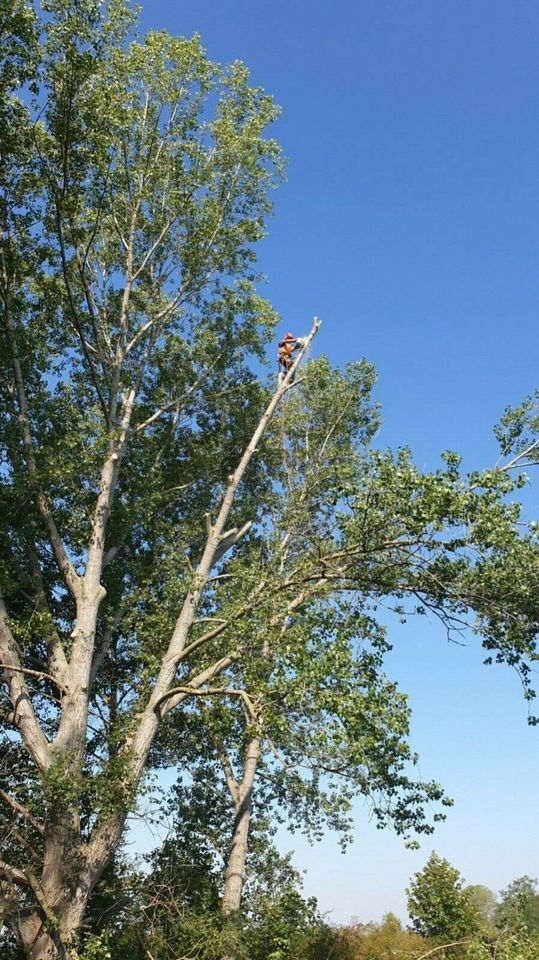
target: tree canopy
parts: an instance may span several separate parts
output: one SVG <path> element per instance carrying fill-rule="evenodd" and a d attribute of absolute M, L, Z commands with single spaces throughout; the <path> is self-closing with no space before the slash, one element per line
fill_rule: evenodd
<path fill-rule="evenodd" d="M 438 939 L 443 943 L 451 945 L 467 938 L 479 929 L 480 917 L 469 892 L 463 888 L 463 880 L 458 871 L 447 860 L 432 852 L 425 867 L 415 875 L 407 891 L 408 897 L 408 907 L 414 929 L 423 936 Z"/>
<path fill-rule="evenodd" d="M 149 769 L 167 764 L 179 768 L 178 809 L 203 781 L 226 868 L 222 904 L 233 914 L 240 904 L 251 821 L 263 828 L 261 811 L 279 811 L 316 837 L 326 822 L 346 833 L 351 800 L 367 797 L 381 827 L 390 822 L 407 837 L 429 830 L 443 812 L 430 801 L 446 802 L 438 784 L 418 779 L 409 734 L 409 703 L 384 671 L 386 642 L 380 608 L 401 617 L 435 615 L 451 632 L 469 628 L 480 635 L 488 657 L 515 666 L 531 701 L 530 674 L 537 629 L 537 531 L 520 524 L 519 474 L 500 467 L 466 476 L 455 453 L 446 453 L 436 471 L 419 470 L 406 446 L 393 453 L 373 446 L 380 415 L 371 397 L 375 371 L 365 360 L 339 370 L 310 354 L 320 321 L 304 332 L 293 367 L 279 379 L 263 365 L 277 317 L 258 291 L 255 253 L 282 170 L 280 149 L 267 131 L 278 112 L 271 98 L 251 84 L 243 63 L 223 67 L 208 60 L 198 37 L 185 39 L 154 31 L 138 36 L 135 18 L 125 0 L 45 0 L 41 9 L 19 0 L 0 11 L 3 156 L 0 171 L 0 296 L 2 349 L 0 353 L 0 643 L 2 742 L 0 901 L 3 919 L 33 960 L 75 958 L 87 904 L 117 851 Z"/>

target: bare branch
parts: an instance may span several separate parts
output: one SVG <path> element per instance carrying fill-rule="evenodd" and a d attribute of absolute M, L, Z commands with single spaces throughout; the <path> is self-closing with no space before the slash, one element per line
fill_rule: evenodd
<path fill-rule="evenodd" d="M 120 623 L 125 612 L 125 607 L 123 604 L 116 612 L 111 623 L 104 632 L 101 644 L 99 648 L 95 653 L 91 669 L 89 688 L 92 688 L 98 673 L 110 648 L 114 634 Z"/>
<path fill-rule="evenodd" d="M 129 250 L 128 249 L 128 244 L 123 234 L 115 214 L 114 209 L 112 209 L 112 219 L 117 233 L 121 243 L 125 251 Z"/>
<path fill-rule="evenodd" d="M 32 886 L 25 873 L 21 870 L 12 866 L 0 859 L 0 878 L 18 886 L 29 887 Z"/>
<path fill-rule="evenodd" d="M 236 812 L 238 811 L 240 804 L 239 784 L 234 775 L 231 763 L 224 749 L 219 747 L 217 751 L 226 781 Z"/>
<path fill-rule="evenodd" d="M 523 464 L 522 462 L 531 452 L 539 447 L 539 438 L 533 441 L 528 447 L 514 457 L 507 463 L 499 468 L 502 472 L 507 472 L 516 467 L 531 465 L 533 464 Z"/>
<path fill-rule="evenodd" d="M 39 834 L 43 836 L 45 831 L 43 826 L 40 822 L 36 820 L 28 809 L 18 801 L 5 792 L 4 790 L 0 789 L 0 798 L 18 814 L 28 821 L 31 825 Z"/>
<path fill-rule="evenodd" d="M 215 523 L 208 522 L 208 535 L 202 555 L 195 572 L 194 584 L 186 595 L 151 695 L 146 707 L 140 716 L 139 724 L 131 745 L 133 776 L 138 777 L 143 768 L 147 754 L 156 733 L 159 722 L 159 715 L 155 707 L 166 699 L 166 712 L 188 694 L 181 691 L 169 697 L 168 693 L 173 684 L 176 670 L 185 649 L 189 633 L 197 614 L 198 606 L 226 532 L 226 524 L 239 486 L 277 407 L 285 393 L 319 328 L 321 322 L 315 317 L 311 330 L 304 340 L 293 365 L 280 382 L 243 453 L 235 470 L 230 476 Z M 195 687 L 207 681 L 199 677 Z"/>
<path fill-rule="evenodd" d="M 86 262 L 86 256 L 82 262 L 78 249 L 76 255 L 76 260 L 80 278 L 84 293 L 96 344 L 96 351 L 105 372 L 107 364 L 99 349 L 100 334 L 97 309 L 93 298 L 92 291 L 87 279 L 85 266 Z M 110 342 L 106 343 L 110 354 Z M 109 338 L 105 338 L 107 342 Z"/>
<path fill-rule="evenodd" d="M 13 867 L 4 860 L 0 860 L 0 878 L 3 880 L 7 880 L 11 883 L 15 883 L 19 887 L 30 887 L 30 882 L 25 873 L 17 867 Z"/>
<path fill-rule="evenodd" d="M 220 687 L 197 687 L 188 684 L 174 687 L 161 697 L 154 707 L 155 711 L 159 709 L 160 704 L 177 694 L 184 694 L 187 696 L 213 696 L 238 697 L 244 702 L 252 718 L 256 718 L 255 708 L 251 697 L 243 690 L 238 688 Z"/>
<path fill-rule="evenodd" d="M 181 690 L 169 696 L 169 692 L 163 695 L 164 708 L 156 711 L 156 715 L 162 717 L 204 684 L 209 682 L 219 675 L 238 658 L 239 652 L 234 650 L 214 663 L 192 679 L 189 684 L 185 685 L 189 690 Z"/>
<path fill-rule="evenodd" d="M 224 555 L 230 549 L 234 546 L 245 536 L 252 526 L 252 521 L 247 521 L 241 529 L 234 528 L 222 534 L 221 535 L 219 544 L 215 552 L 214 563 L 217 563 Z"/>
<path fill-rule="evenodd" d="M 416 960 L 426 960 L 426 958 L 438 952 L 457 946 L 464 945 L 470 942 L 468 938 L 463 940 L 455 941 L 450 943 L 439 945 L 435 947 L 423 954 L 416 958 Z"/>
<path fill-rule="evenodd" d="M 188 658 L 194 651 L 218 636 L 223 633 L 229 627 L 254 609 L 256 600 L 264 591 L 267 585 L 265 581 L 259 584 L 249 600 L 231 617 L 227 620 L 221 620 L 218 625 L 193 641 L 187 646 L 183 650 L 177 659 L 177 664 Z"/>
<path fill-rule="evenodd" d="M 112 546 L 106 550 L 103 556 L 102 569 L 104 569 L 114 560 L 121 548 L 122 544 L 117 544 Z"/>
<path fill-rule="evenodd" d="M 68 691 L 55 677 L 45 672 L 13 665 L 9 663 L 0 663 L 0 669 L 3 669 L 17 672 L 35 677 L 52 683 L 62 694 L 66 695 Z"/>
<path fill-rule="evenodd" d="M 180 397 L 174 399 L 157 410 L 149 417 L 144 421 L 136 426 L 136 431 L 141 431 L 155 421 L 164 413 L 175 408 L 177 413 L 185 402 L 205 381 L 220 359 L 222 355 L 218 354 L 214 360 L 203 372 L 186 392 Z"/>
<path fill-rule="evenodd" d="M 148 249 L 140 264 L 133 273 L 133 283 L 137 278 L 143 272 L 152 256 L 160 244 L 164 239 L 177 219 L 177 216 L 173 216 L 165 225 L 160 232 L 158 236 Z"/>

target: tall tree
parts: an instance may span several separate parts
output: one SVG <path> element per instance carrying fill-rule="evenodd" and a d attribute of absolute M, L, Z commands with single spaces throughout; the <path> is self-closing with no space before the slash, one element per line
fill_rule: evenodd
<path fill-rule="evenodd" d="M 395 455 L 367 451 L 373 420 L 366 397 L 373 374 L 362 366 L 341 379 L 321 362 L 293 381 L 319 326 L 315 321 L 286 377 L 269 388 L 255 373 L 276 318 L 256 292 L 253 244 L 263 235 L 269 192 L 280 177 L 279 147 L 264 135 L 277 110 L 264 92 L 251 88 L 241 63 L 224 69 L 208 61 L 199 43 L 155 32 L 130 40 L 136 26 L 124 0 L 45 0 L 41 19 L 21 0 L 2 8 L 2 125 L 9 125 L 0 172 L 1 431 L 0 656 L 4 731 L 0 812 L 3 829 L 0 874 L 2 915 L 32 960 L 73 957 L 89 896 L 116 850 L 148 765 L 159 761 L 176 708 L 198 726 L 198 752 L 204 756 L 208 742 L 233 749 L 232 788 L 250 749 L 257 771 L 270 741 L 297 766 L 307 757 L 314 772 L 334 767 L 356 789 L 391 797 L 390 816 L 422 822 L 422 804 L 430 791 L 405 773 L 407 709 L 381 672 L 377 604 L 434 612 L 453 628 L 473 610 L 488 649 L 521 671 L 524 681 L 538 623 L 528 589 L 538 561 L 536 541 L 517 526 L 518 507 L 505 501 L 516 484 L 503 470 L 462 478 L 454 454 L 432 475 L 416 470 L 406 450 Z M 213 703 L 225 705 L 220 728 Z M 294 778 L 290 772 L 279 789 L 287 793 Z M 274 415 L 288 397 L 284 421 Z"/>
<path fill-rule="evenodd" d="M 226 784 L 234 822 L 230 840 L 226 816 L 220 832 L 229 849 L 221 850 L 225 865 L 223 913 L 239 911 L 252 817 L 266 819 L 271 811 L 317 838 L 327 825 L 337 828 L 346 842 L 351 802 L 357 793 L 370 801 L 380 826 L 390 821 L 403 834 L 432 830 L 424 805 L 443 796 L 439 786 L 412 778 L 413 756 L 406 740 L 409 713 L 406 699 L 384 675 L 385 631 L 368 609 L 376 595 L 388 596 L 403 574 L 403 563 L 379 542 L 363 552 L 354 533 L 346 535 L 358 503 L 352 504 L 359 491 L 377 483 L 378 461 L 368 456 L 368 443 L 378 428 L 379 413 L 370 396 L 375 373 L 367 363 L 350 364 L 345 372 L 333 371 L 323 357 L 306 365 L 299 383 L 259 449 L 259 455 L 273 467 L 279 494 L 267 503 L 269 519 L 252 532 L 242 551 L 230 562 L 218 592 L 207 596 L 205 614 L 215 622 L 210 643 L 201 643 L 199 670 L 206 668 L 218 651 L 227 654 L 230 626 L 251 656 L 237 659 L 227 670 L 227 686 L 214 686 L 203 708 L 209 739 L 205 752 L 199 746 L 200 711 L 181 714 L 159 742 L 168 762 L 192 750 L 191 770 L 197 769 L 197 793 L 202 783 Z M 244 608 L 246 585 L 251 583 L 248 618 L 243 624 L 236 619 Z M 192 808 L 192 789 L 181 788 L 183 810 Z M 367 529 L 381 518 L 374 514 L 366 519 Z M 340 519 L 334 508 L 339 501 L 342 508 Z M 219 804 L 211 800 L 211 810 L 220 810 Z"/>
<path fill-rule="evenodd" d="M 250 87 L 241 63 L 223 70 L 207 60 L 199 43 L 155 33 L 126 46 L 126 33 L 133 23 L 125 4 L 50 0 L 41 24 L 22 2 L 2 13 L 7 55 L 16 49 L 21 68 L 2 70 L 6 108 L 14 129 L 2 164 L 3 441 L 4 445 L 2 558 L 1 657 L 11 703 L 6 719 L 21 737 L 7 748 L 30 756 L 41 800 L 32 799 L 45 819 L 36 835 L 43 855 L 41 875 L 3 863 L 2 879 L 21 888 L 27 904 L 13 916 L 19 937 L 33 957 L 66 954 L 90 892 L 115 846 L 159 721 L 157 705 L 172 683 L 201 592 L 218 553 L 240 536 L 225 529 L 233 498 L 255 448 L 246 446 L 256 427 L 261 433 L 287 383 L 258 427 L 267 399 L 249 369 L 248 356 L 258 356 L 274 320 L 271 311 L 253 290 L 253 242 L 262 235 L 269 193 L 279 174 L 279 148 L 262 134 L 277 112 L 268 97 Z M 110 648 L 133 645 L 135 607 L 153 573 L 167 563 L 176 567 L 176 592 L 185 596 L 169 641 L 152 631 L 163 664 L 156 671 L 153 639 L 137 666 L 141 679 L 139 709 L 131 702 L 131 720 L 119 717 L 114 678 L 93 722 L 88 713 L 95 678 Z M 204 507 L 220 502 L 195 574 L 189 568 L 189 553 L 200 551 Z M 162 534 L 182 517 L 183 533 L 167 541 Z M 116 785 L 106 804 L 99 787 L 109 780 Z M 41 34 L 41 62 L 33 62 L 35 40 Z M 25 833 L 38 823 L 27 811 Z M 16 89 L 27 82 L 24 100 Z"/>

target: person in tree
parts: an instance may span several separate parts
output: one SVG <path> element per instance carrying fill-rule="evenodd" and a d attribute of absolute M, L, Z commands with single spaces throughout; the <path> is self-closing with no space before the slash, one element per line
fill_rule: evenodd
<path fill-rule="evenodd" d="M 294 361 L 293 354 L 300 345 L 300 341 L 290 333 L 286 333 L 278 345 L 278 365 L 280 378 L 283 378 L 289 371 Z"/>

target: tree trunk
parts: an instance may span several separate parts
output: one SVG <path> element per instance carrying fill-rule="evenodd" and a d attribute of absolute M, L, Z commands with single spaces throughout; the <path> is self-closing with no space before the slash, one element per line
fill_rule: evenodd
<path fill-rule="evenodd" d="M 54 911 L 54 916 L 48 917 L 49 909 L 35 908 L 20 912 L 14 924 L 15 932 L 20 945 L 24 950 L 28 960 L 78 960 L 76 941 L 78 930 L 84 914 L 85 903 L 79 902 L 65 903 Z"/>
<path fill-rule="evenodd" d="M 221 910 L 224 916 L 229 916 L 239 911 L 241 906 L 241 900 L 247 854 L 252 802 L 253 785 L 261 749 L 259 738 L 254 738 L 249 744 L 246 755 L 243 779 L 239 787 L 236 808 L 236 813 L 232 838 L 225 874 L 225 883 L 221 906 Z"/>
<path fill-rule="evenodd" d="M 34 903 L 5 918 L 6 923 L 16 935 L 29 960 L 78 960 L 76 944 L 90 895 L 102 871 L 88 861 L 87 850 L 78 830 L 78 818 L 73 816 L 67 811 L 62 811 L 45 834 L 44 864 L 42 874 L 39 880 L 26 868 L 29 885 L 29 895 Z"/>
<path fill-rule="evenodd" d="M 16 915 L 5 918 L 6 924 L 12 929 L 29 960 L 78 960 L 77 945 L 79 930 L 83 920 L 89 897 L 94 885 L 87 870 L 85 876 L 85 882 L 79 882 L 77 887 L 71 886 L 67 877 L 62 878 L 63 870 L 59 868 L 54 878 L 57 889 L 55 902 L 53 890 L 41 883 L 36 883 L 33 892 L 38 905 L 18 910 Z M 60 881 L 62 886 L 58 887 Z"/>
<path fill-rule="evenodd" d="M 17 923 L 16 932 L 19 943 L 29 960 L 57 960 L 60 956 L 54 941 L 47 932 L 43 915 L 35 911 L 25 914 L 21 914 Z"/>

